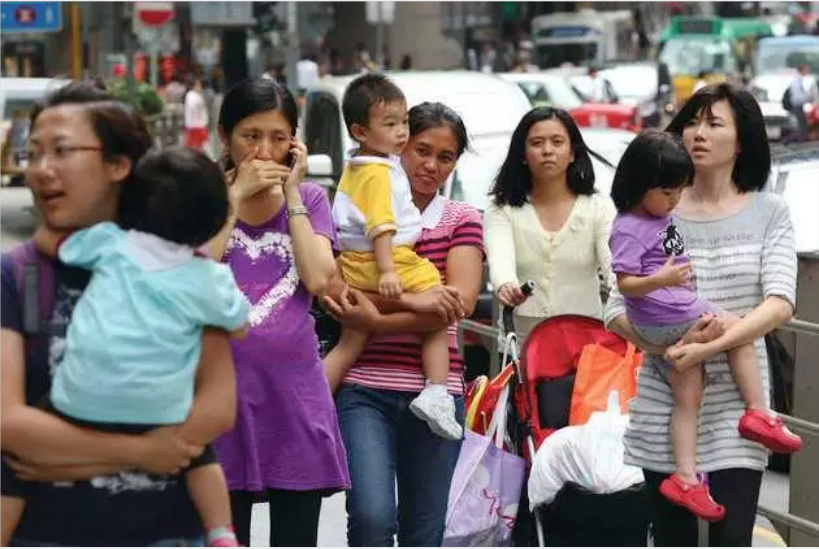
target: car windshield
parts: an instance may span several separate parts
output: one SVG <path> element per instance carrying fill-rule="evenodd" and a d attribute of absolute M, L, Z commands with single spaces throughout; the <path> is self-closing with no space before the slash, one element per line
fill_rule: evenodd
<path fill-rule="evenodd" d="M 672 38 L 665 44 L 659 57 L 660 62 L 666 63 L 671 75 L 684 75 L 695 76 L 704 71 L 725 74 L 735 71 L 736 60 L 731 48 L 731 44 L 727 40 L 706 38 L 700 39 Z"/>
<path fill-rule="evenodd" d="M 658 77 L 656 68 L 648 66 L 636 67 L 618 67 L 600 72 L 600 76 L 604 78 L 610 82 L 616 94 L 620 97 L 638 98 L 641 99 L 653 97 L 657 92 Z"/>
<path fill-rule="evenodd" d="M 756 67 L 756 74 L 774 72 L 787 69 L 795 69 L 802 63 L 806 63 L 810 66 L 812 74 L 819 74 L 819 43 L 811 45 L 797 46 L 784 44 L 768 46 L 761 48 L 757 58 Z"/>
<path fill-rule="evenodd" d="M 581 65 L 591 60 L 596 59 L 598 46 L 596 42 L 589 42 L 585 43 L 570 43 L 542 44 L 537 46 L 537 62 L 540 67 L 545 68 L 557 67 L 564 63 L 569 62 L 575 65 Z"/>
<path fill-rule="evenodd" d="M 539 104 L 548 104 L 555 107 L 568 110 L 580 107 L 584 102 L 583 100 L 567 81 L 561 77 L 554 77 L 547 80 L 538 80 L 537 83 L 542 85 L 548 99 Z"/>

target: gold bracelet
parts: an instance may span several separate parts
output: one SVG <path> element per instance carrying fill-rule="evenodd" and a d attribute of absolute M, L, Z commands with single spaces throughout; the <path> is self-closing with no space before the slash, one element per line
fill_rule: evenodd
<path fill-rule="evenodd" d="M 297 207 L 287 208 L 287 219 L 290 219 L 295 216 L 302 215 L 308 215 L 308 209 L 304 206 L 295 206 Z"/>

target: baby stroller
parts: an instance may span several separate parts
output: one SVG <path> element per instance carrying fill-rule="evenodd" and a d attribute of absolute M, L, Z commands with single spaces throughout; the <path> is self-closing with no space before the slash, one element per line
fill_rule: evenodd
<path fill-rule="evenodd" d="M 584 345 L 598 343 L 619 354 L 624 354 L 627 344 L 621 337 L 607 331 L 599 320 L 581 316 L 569 315 L 550 318 L 537 325 L 526 338 L 519 356 L 511 309 L 503 308 L 503 321 L 507 348 L 511 353 L 511 364 L 492 383 L 504 382 L 508 378 L 514 385 L 514 395 L 510 404 L 513 410 L 508 431 L 511 435 L 513 450 L 526 458 L 531 468 L 536 450 L 552 432 L 567 425 L 576 365 Z M 648 527 L 646 496 L 643 484 L 610 494 L 595 494 L 576 484 L 568 483 L 560 490 L 552 503 L 537 508 L 534 513 L 530 513 L 527 490 L 523 490 L 513 537 L 517 546 L 622 546 L 646 546 Z"/>

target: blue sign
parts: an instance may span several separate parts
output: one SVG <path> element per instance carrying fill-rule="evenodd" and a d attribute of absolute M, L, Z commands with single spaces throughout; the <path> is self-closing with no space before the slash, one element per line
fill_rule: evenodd
<path fill-rule="evenodd" d="M 62 6 L 60 2 L 0 2 L 0 30 L 5 33 L 22 33 L 55 32 L 60 31 L 62 27 Z"/>

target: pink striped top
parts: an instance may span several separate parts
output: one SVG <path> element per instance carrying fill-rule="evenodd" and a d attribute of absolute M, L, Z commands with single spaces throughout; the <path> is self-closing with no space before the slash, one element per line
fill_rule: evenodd
<path fill-rule="evenodd" d="M 344 379 L 345 383 L 356 384 L 372 388 L 408 392 L 421 392 L 425 382 L 421 366 L 421 338 L 419 334 L 406 333 L 402 334 L 382 334 L 372 337 L 364 351 Z M 481 216 L 478 210 L 466 204 L 437 196 L 422 214 L 423 231 L 414 251 L 433 262 L 441 274 L 442 280 L 446 284 L 446 261 L 448 253 L 452 248 L 460 246 L 475 246 L 483 252 L 483 232 Z M 449 391 L 454 394 L 463 394 L 463 361 L 457 350 L 456 325 L 451 325 L 448 330 L 449 339 L 450 369 L 448 380 Z"/>

